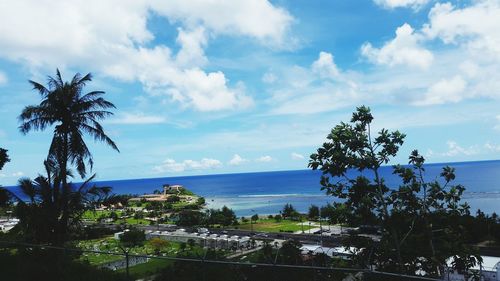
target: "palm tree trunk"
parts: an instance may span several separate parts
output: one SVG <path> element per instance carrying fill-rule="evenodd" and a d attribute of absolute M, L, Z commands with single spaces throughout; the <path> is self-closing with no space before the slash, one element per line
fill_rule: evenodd
<path fill-rule="evenodd" d="M 60 154 L 59 164 L 60 173 L 61 181 L 61 195 L 59 203 L 58 201 L 59 209 L 58 214 L 62 217 L 59 221 L 57 233 L 57 237 L 55 242 L 57 245 L 61 245 L 65 242 L 66 238 L 67 229 L 68 223 L 68 208 L 69 188 L 67 180 L 67 176 L 68 148 L 68 134 L 66 131 L 63 136 L 63 142 L 62 153 Z"/>

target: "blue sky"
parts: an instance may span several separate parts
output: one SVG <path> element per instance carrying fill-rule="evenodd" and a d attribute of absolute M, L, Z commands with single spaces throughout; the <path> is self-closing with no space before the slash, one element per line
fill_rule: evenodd
<path fill-rule="evenodd" d="M 115 179 L 296 169 L 306 168 L 308 156 L 323 142 L 330 129 L 342 120 L 347 121 L 355 107 L 364 104 L 372 107 L 376 128 L 398 129 L 407 134 L 406 144 L 394 162 L 405 162 L 411 149 L 419 149 L 430 162 L 444 162 L 500 159 L 500 32 L 500 0 L 456 1 L 414 0 L 306 1 L 223 1 L 82 1 L 48 2 L 23 0 L 0 3 L 0 146 L 8 149 L 12 159 L 0 173 L 0 181 L 5 185 L 13 184 L 21 176 L 37 176 L 50 143 L 51 131 L 30 133 L 24 136 L 19 133 L 17 117 L 24 106 L 39 103 L 39 96 L 29 86 L 27 79 L 43 82 L 59 68 L 68 81 L 75 72 L 93 73 L 94 79 L 87 90 L 105 90 L 107 98 L 118 106 L 114 116 L 103 122 L 106 130 L 119 146 L 121 154 L 89 139 L 95 160 L 94 170 L 100 179 Z"/>

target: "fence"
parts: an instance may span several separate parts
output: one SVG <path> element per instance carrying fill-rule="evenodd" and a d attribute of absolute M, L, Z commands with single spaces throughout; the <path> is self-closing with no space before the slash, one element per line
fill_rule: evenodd
<path fill-rule="evenodd" d="M 112 252 L 80 249 L 6 241 L 0 241 L 0 249 L 17 249 L 51 251 L 58 252 L 64 256 L 86 253 L 96 253 L 106 255 L 113 255 L 123 257 L 125 261 L 124 280 L 132 280 L 134 267 L 128 262 L 131 258 L 136 259 L 162 261 L 165 266 L 162 270 L 153 271 L 150 275 L 159 280 L 175 281 L 179 280 L 188 281 L 193 280 L 209 281 L 242 280 L 250 281 L 254 280 L 263 281 L 308 281 L 361 280 L 365 281 L 380 280 L 424 280 L 435 281 L 439 279 L 382 272 L 366 269 L 344 268 L 278 264 L 268 263 L 256 263 L 220 260 L 214 260 L 202 258 L 190 258 L 166 256 L 142 255 L 131 254 L 126 251 L 120 252 Z"/>

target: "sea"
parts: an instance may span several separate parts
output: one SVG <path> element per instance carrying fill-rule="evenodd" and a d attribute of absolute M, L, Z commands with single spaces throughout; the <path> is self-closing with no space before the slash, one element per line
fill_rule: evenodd
<path fill-rule="evenodd" d="M 192 176 L 102 181 L 96 183 L 100 185 L 113 187 L 113 192 L 119 194 L 140 194 L 151 193 L 156 189 L 161 189 L 163 184 L 179 184 L 199 195 L 205 197 L 208 208 L 220 208 L 225 205 L 233 209 L 238 216 L 278 214 L 286 203 L 290 203 L 300 212 L 306 212 L 311 204 L 319 206 L 340 201 L 336 198 L 327 195 L 321 190 L 320 181 L 321 172 L 309 170 L 294 170 L 290 171 L 280 171 Z M 471 207 L 471 212 L 475 213 L 478 209 L 488 214 L 495 212 L 500 215 L 500 160 L 488 161 L 462 162 L 439 164 L 425 164 L 426 173 L 424 178 L 428 181 L 438 179 L 443 167 L 448 166 L 455 168 L 456 178 L 453 183 L 465 186 L 466 190 L 462 197 Z M 396 188 L 401 184 L 401 180 L 393 172 L 392 166 L 385 166 L 381 168 L 381 176 L 385 178 L 388 186 Z M 358 175 L 359 171 L 349 171 L 347 176 L 352 177 Z M 365 176 L 370 177 L 374 176 L 369 172 L 364 172 Z"/>
<path fill-rule="evenodd" d="M 294 170 L 290 171 L 279 171 L 191 176 L 99 181 L 94 182 L 101 186 L 111 186 L 114 194 L 136 194 L 140 195 L 151 193 L 156 189 L 161 190 L 164 184 L 179 184 L 199 195 L 205 197 L 208 208 L 220 208 L 225 205 L 233 209 L 236 215 L 240 216 L 277 214 L 287 203 L 291 204 L 300 212 L 306 212 L 312 204 L 319 206 L 334 202 L 340 202 L 338 198 L 327 195 L 321 190 L 320 181 L 321 172 L 309 170 Z M 439 180 L 443 166 L 450 166 L 455 168 L 456 179 L 452 184 L 460 184 L 467 188 L 462 198 L 469 204 L 473 214 L 479 209 L 488 214 L 496 213 L 500 215 L 500 160 L 487 161 L 462 162 L 438 164 L 425 164 L 425 181 Z M 393 166 L 385 166 L 380 168 L 380 173 L 390 188 L 397 188 L 401 183 L 400 178 L 393 174 Z M 349 171 L 347 175 L 352 178 L 361 172 Z M 373 178 L 373 174 L 369 172 L 363 172 L 369 178 Z M 15 187 L 9 187 L 16 193 L 19 189 Z"/>

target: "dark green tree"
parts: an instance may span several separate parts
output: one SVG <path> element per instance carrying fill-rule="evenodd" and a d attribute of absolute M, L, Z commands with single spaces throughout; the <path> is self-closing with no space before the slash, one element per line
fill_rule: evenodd
<path fill-rule="evenodd" d="M 130 248 L 143 245 L 146 239 L 144 231 L 137 229 L 133 228 L 124 232 L 120 237 L 120 243 L 123 247 Z"/>
<path fill-rule="evenodd" d="M 292 204 L 286 203 L 283 208 L 282 213 L 283 218 L 294 218 L 298 216 L 299 215 L 295 208 L 294 208 Z"/>
<path fill-rule="evenodd" d="M 10 159 L 7 152 L 9 151 L 0 147 L 0 170 L 2 170 L 4 165 L 8 162 L 10 161 Z"/>
<path fill-rule="evenodd" d="M 344 200 L 342 212 L 350 224 L 365 224 L 379 226 L 381 233 L 380 242 L 376 245 L 369 239 L 357 236 L 345 240 L 346 246 L 369 249 L 355 256 L 359 264 L 375 263 L 379 269 L 413 274 L 420 269 L 430 275 L 438 275 L 445 259 L 451 256 L 471 257 L 472 253 L 457 236 L 458 232 L 449 219 L 467 215 L 469 206 L 459 203 L 464 190 L 463 186 L 451 184 L 455 177 L 454 170 L 449 167 L 444 167 L 441 176 L 445 183 L 443 187 L 438 180 L 427 183 L 424 179 L 424 158 L 415 151 L 411 153 L 409 163 L 411 167 L 394 166 L 394 173 L 401 178 L 403 184 L 389 188 L 379 172 L 381 166 L 388 164 L 391 158 L 395 157 L 406 136 L 398 131 L 390 132 L 384 128 L 374 135 L 371 128 L 373 117 L 368 107 L 362 106 L 353 113 L 350 124 L 342 122 L 333 128 L 326 141 L 310 158 L 309 167 L 314 170 L 318 169 L 322 171 L 320 183 L 327 193 Z M 436 244 L 437 238 L 445 246 L 437 249 Z M 439 232 L 439 237 L 435 237 L 434 232 Z M 443 243 L 447 241 L 453 241 L 458 243 Z"/>
<path fill-rule="evenodd" d="M 314 205 L 312 205 L 309 207 L 308 214 L 308 218 L 311 220 L 316 220 L 318 219 L 320 214 L 320 210 L 318 206 Z"/>
<path fill-rule="evenodd" d="M 83 179 L 87 173 L 87 164 L 92 168 L 93 162 L 92 155 L 83 137 L 86 133 L 97 141 L 102 141 L 118 151 L 116 144 L 106 135 L 102 126 L 99 122 L 112 114 L 108 109 L 116 107 L 102 97 L 104 91 L 94 91 L 84 94 L 83 90 L 92 77 L 90 73 L 84 76 L 77 73 L 70 82 L 64 82 L 58 69 L 55 77 L 48 77 L 48 87 L 34 81 L 29 81 L 41 97 L 41 102 L 37 105 L 32 105 L 25 107 L 19 117 L 21 124 L 18 129 L 24 134 L 34 130 L 42 131 L 54 125 L 53 135 L 46 161 L 57 167 L 57 174 L 52 176 L 58 179 L 56 181 L 49 179 L 53 190 L 51 199 L 55 206 L 61 214 L 60 223 L 56 236 L 62 239 L 56 243 L 62 243 L 67 237 L 67 231 L 71 212 L 69 203 L 74 191 L 68 181 L 68 177 L 72 176 L 70 168 L 74 167 Z"/>
<path fill-rule="evenodd" d="M 54 186 L 59 185 L 62 180 L 57 176 L 59 175 L 58 166 L 46 160 L 45 164 L 47 176 L 40 175 L 33 180 L 26 178 L 19 179 L 19 187 L 27 200 L 23 200 L 12 192 L 11 195 L 17 202 L 15 210 L 15 215 L 21 220 L 14 230 L 25 240 L 36 243 L 49 243 L 58 245 L 71 238 L 70 234 L 77 234 L 81 226 L 81 220 L 85 211 L 96 207 L 108 195 L 111 188 L 107 187 L 99 187 L 91 183 L 93 177 L 87 179 L 84 183 L 71 186 L 75 189 L 67 195 L 65 219 L 63 222 L 63 209 L 59 207 L 60 201 L 55 201 Z"/>
<path fill-rule="evenodd" d="M 251 216 L 251 220 L 255 222 L 256 222 L 259 218 L 258 214 L 255 214 Z"/>
<path fill-rule="evenodd" d="M 281 259 L 284 264 L 294 265 L 298 265 L 302 264 L 302 253 L 301 249 L 302 245 L 301 243 L 295 240 L 288 240 L 284 242 L 283 242 L 282 246 L 279 251 Z"/>
<path fill-rule="evenodd" d="M 7 205 L 7 204 L 9 201 L 9 193 L 6 191 L 8 190 L 3 189 L 1 185 L 0 186 L 0 207 Z M 6 149 L 0 148 L 0 172 L 3 168 L 3 167 L 6 163 L 10 161 L 8 154 Z"/>

